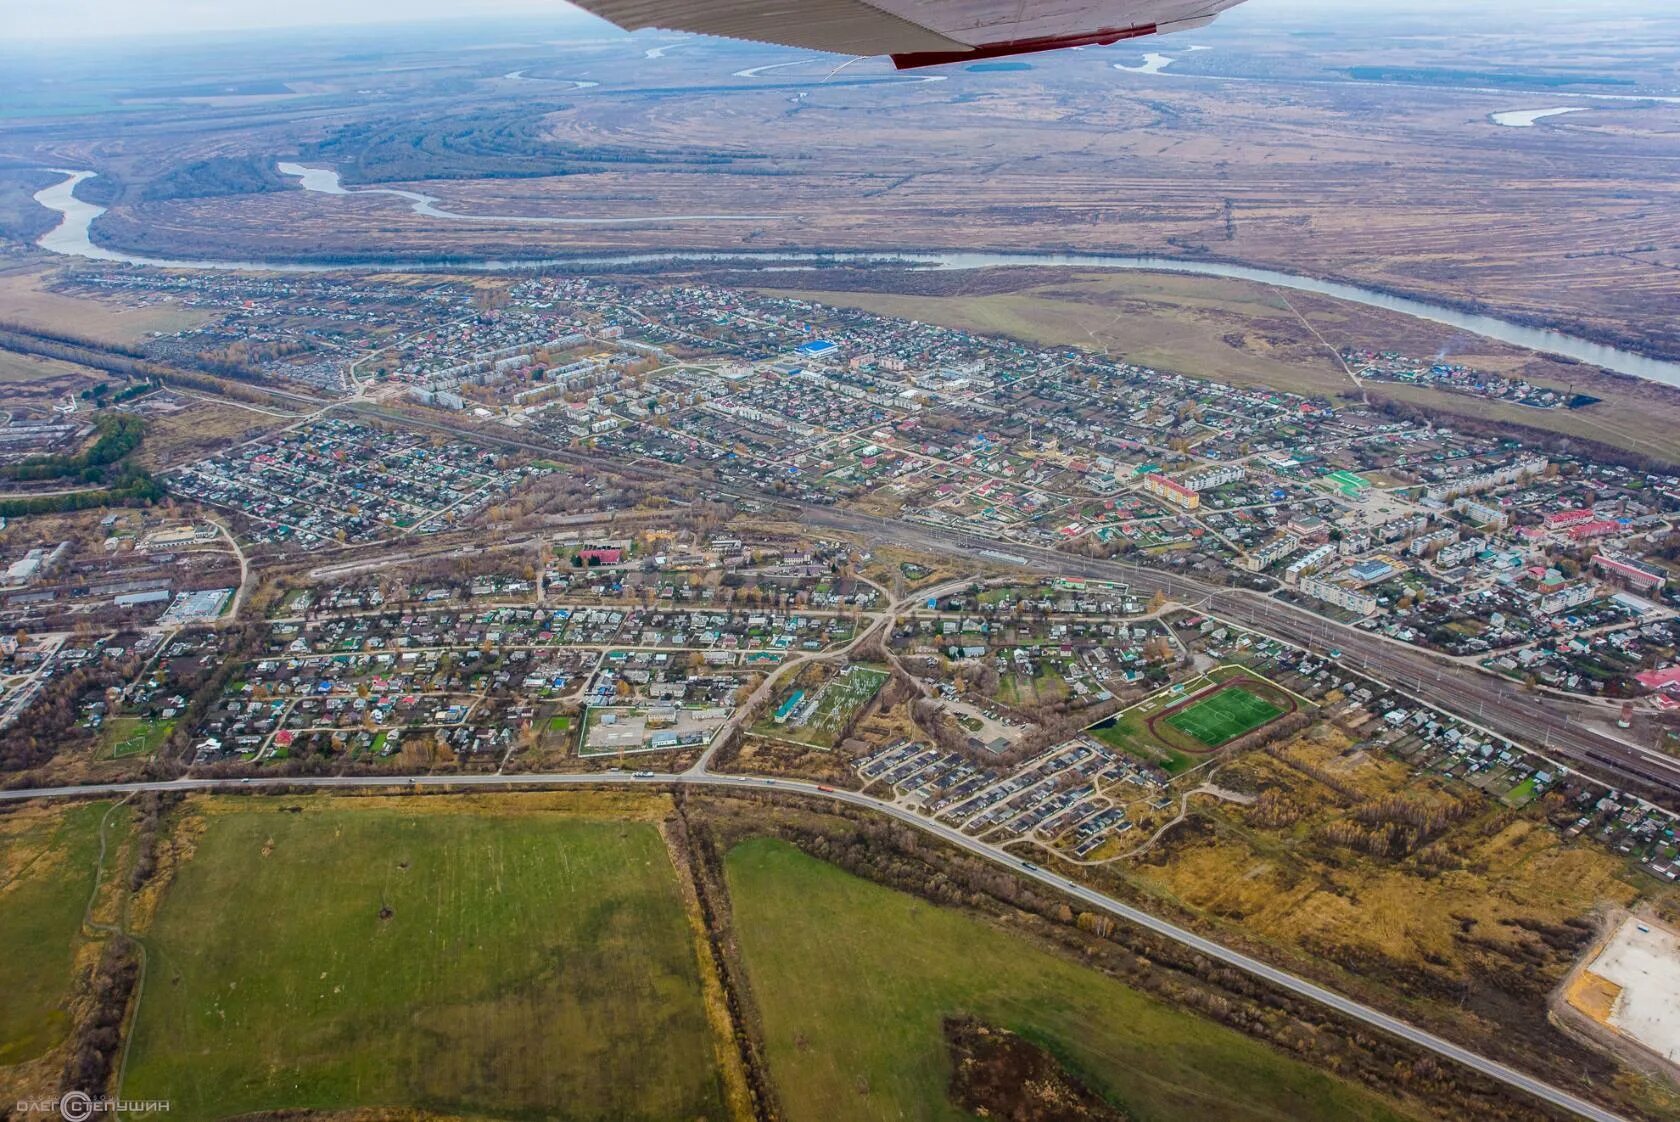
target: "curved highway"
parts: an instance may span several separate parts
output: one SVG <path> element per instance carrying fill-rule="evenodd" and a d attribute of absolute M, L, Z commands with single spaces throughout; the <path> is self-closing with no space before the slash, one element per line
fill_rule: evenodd
<path fill-rule="evenodd" d="M 1487 1058 L 1408 1023 L 1037 866 L 898 805 L 866 795 L 798 780 L 726 775 L 694 770 L 683 773 L 551 773 L 511 776 L 479 775 L 352 776 L 244 779 L 182 779 L 0 791 L 0 802 L 55 798 L 124 795 L 141 792 L 250 791 L 254 789 L 455 788 L 626 785 L 654 787 L 683 786 L 768 789 L 835 801 L 887 815 L 1023 876 L 1288 991 L 1594 1122 L 1627 1122 L 1622 1117 L 1512 1067 Z"/>

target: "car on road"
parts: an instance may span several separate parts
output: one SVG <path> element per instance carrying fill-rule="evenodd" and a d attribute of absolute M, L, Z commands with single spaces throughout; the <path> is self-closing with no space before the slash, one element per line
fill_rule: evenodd
<path fill-rule="evenodd" d="M 640 779 L 650 779 L 654 778 L 655 772 L 643 770 L 644 771 L 637 771 L 633 773 L 633 778 Z"/>

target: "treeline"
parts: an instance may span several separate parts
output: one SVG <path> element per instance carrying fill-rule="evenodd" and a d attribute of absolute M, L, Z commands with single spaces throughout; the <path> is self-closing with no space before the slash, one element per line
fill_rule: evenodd
<path fill-rule="evenodd" d="M 267 158 L 252 156 L 218 156 L 175 167 L 147 183 L 140 192 L 141 200 L 160 201 L 257 194 L 296 189 L 296 183 L 280 175 Z"/>
<path fill-rule="evenodd" d="M 58 215 L 34 201 L 34 193 L 64 179 L 61 174 L 36 168 L 7 168 L 0 168 L 0 240 L 9 239 L 24 243 L 32 242 L 56 226 Z"/>
<path fill-rule="evenodd" d="M 31 482 L 72 478 L 91 485 L 106 482 L 107 469 L 123 460 L 140 446 L 144 430 L 144 422 L 140 417 L 129 414 L 105 413 L 94 418 L 99 437 L 91 447 L 76 455 L 50 455 L 29 457 L 15 464 L 0 466 L 0 480 Z"/>
<path fill-rule="evenodd" d="M 13 349 L 25 350 L 29 353 L 47 353 L 29 348 L 52 343 L 113 355 L 121 355 L 137 359 L 145 358 L 144 352 L 131 345 L 95 339 L 66 332 L 47 329 L 14 321 L 0 320 L 0 342 Z"/>
<path fill-rule="evenodd" d="M 135 347 L 0 320 L 0 348 L 67 361 L 130 379 L 195 389 L 238 400 L 261 404 L 277 404 L 275 396 L 258 387 L 271 380 L 259 370 L 236 364 L 214 354 L 195 354 L 188 360 L 199 368 L 195 372 L 153 360 Z M 287 392 L 307 397 L 306 388 Z"/>
<path fill-rule="evenodd" d="M 71 1040 L 63 1076 L 65 1091 L 78 1091 L 98 1099 L 105 1097 L 123 1041 L 122 1030 L 140 975 L 140 960 L 137 945 L 125 935 L 119 934 L 107 940 L 100 958 L 88 984 L 90 1007 Z"/>
<path fill-rule="evenodd" d="M 347 124 L 325 139 L 300 147 L 300 159 L 329 162 L 339 169 L 343 182 L 365 184 L 419 180 L 512 178 L 558 176 L 605 170 L 623 165 L 706 168 L 768 158 L 761 154 L 720 152 L 704 149 L 654 150 L 639 146 L 581 145 L 556 141 L 543 131 L 541 114 L 477 112 L 437 121 L 393 120 Z"/>
<path fill-rule="evenodd" d="M 150 506 L 162 500 L 166 494 L 165 488 L 143 469 L 129 464 L 122 469 L 108 487 L 0 500 L 0 517 L 13 518 L 52 513 L 64 513 L 114 506 Z"/>
<path fill-rule="evenodd" d="M 79 454 L 34 457 L 0 468 L 0 480 L 29 482 L 73 480 L 90 485 L 89 489 L 47 494 L 24 495 L 0 499 L 0 517 L 12 518 L 51 513 L 64 513 L 110 506 L 148 506 L 165 498 L 165 489 L 142 467 L 125 461 L 140 445 L 144 432 L 144 421 L 136 415 L 119 413 L 102 413 L 94 420 L 100 434 L 93 445 Z"/>
<path fill-rule="evenodd" d="M 160 383 L 154 380 L 130 382 L 124 389 L 111 393 L 110 383 L 100 383 L 82 392 L 81 397 L 85 400 L 89 400 L 100 406 L 116 405 L 130 401 L 160 388 Z"/>
<path fill-rule="evenodd" d="M 78 705 L 83 698 L 129 681 L 140 670 L 140 660 L 131 654 L 116 666 L 107 661 L 81 666 L 50 679 L 30 706 L 24 719 L 17 720 L 0 732 L 0 772 L 23 771 L 47 763 L 56 753 L 87 744 L 93 737 L 92 732 L 78 723 Z"/>
<path fill-rule="evenodd" d="M 1473 808 L 1470 803 L 1462 800 L 1424 802 L 1397 795 L 1362 803 L 1354 807 L 1349 817 L 1332 822 L 1324 828 L 1323 835 L 1330 843 L 1365 852 L 1374 856 L 1397 858 L 1411 855 L 1441 835 L 1449 827 L 1469 816 Z"/>

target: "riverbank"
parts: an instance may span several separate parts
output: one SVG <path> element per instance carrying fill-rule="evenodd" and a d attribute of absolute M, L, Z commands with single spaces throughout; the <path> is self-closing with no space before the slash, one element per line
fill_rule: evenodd
<path fill-rule="evenodd" d="M 1343 281 L 1323 279 L 1217 259 L 1068 253 L 821 250 L 711 251 L 666 251 L 537 258 L 357 258 L 328 261 L 179 259 L 130 254 L 99 245 L 92 239 L 93 225 L 106 209 L 76 198 L 75 187 L 93 176 L 92 172 L 58 169 L 67 179 L 34 195 L 37 202 L 63 215 L 59 224 L 36 243 L 50 252 L 89 259 L 165 268 L 237 271 L 320 272 L 350 269 L 512 272 L 540 270 L 619 271 L 673 267 L 749 265 L 761 269 L 894 264 L 936 271 L 963 271 L 1020 266 L 1176 273 L 1250 281 L 1408 315 L 1502 342 L 1579 362 L 1631 377 L 1680 388 L 1680 362 L 1654 357 L 1578 335 Z M 348 193 L 341 187 L 334 193 L 322 178 L 315 180 L 318 194 Z M 412 200 L 427 197 L 403 191 Z"/>

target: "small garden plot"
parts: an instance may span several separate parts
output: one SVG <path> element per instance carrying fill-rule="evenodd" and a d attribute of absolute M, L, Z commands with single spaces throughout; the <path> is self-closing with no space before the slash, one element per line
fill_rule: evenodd
<path fill-rule="evenodd" d="M 799 700 L 781 723 L 769 731 L 770 735 L 823 747 L 832 747 L 852 719 L 878 692 L 889 676 L 886 672 L 858 665 L 848 667 L 821 687 L 814 696 L 807 695 Z"/>
<path fill-rule="evenodd" d="M 1003 675 L 1000 679 L 997 697 L 1003 704 L 1018 708 L 1029 708 L 1053 704 L 1066 698 L 1070 691 L 1066 680 L 1061 671 L 1062 666 L 1045 658 L 1032 669 L 1024 668 Z"/>

